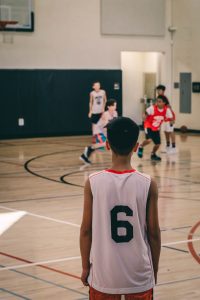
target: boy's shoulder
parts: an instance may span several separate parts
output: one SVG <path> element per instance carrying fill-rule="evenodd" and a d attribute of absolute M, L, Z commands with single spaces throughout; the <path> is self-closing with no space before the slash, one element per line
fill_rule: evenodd
<path fill-rule="evenodd" d="M 106 170 L 102 170 L 102 171 L 95 172 L 89 175 L 89 179 L 93 178 L 104 173 L 106 173 Z"/>
<path fill-rule="evenodd" d="M 148 174 L 139 172 L 137 169 L 135 173 L 140 177 L 144 179 L 144 178 L 150 181 L 151 181 L 151 176 Z"/>
<path fill-rule="evenodd" d="M 126 174 L 128 175 L 133 174 L 139 178 L 148 180 L 149 181 L 151 181 L 151 176 L 145 173 L 142 173 L 137 170 L 134 169 L 133 171 L 118 172 L 113 170 L 107 169 L 104 170 L 90 174 L 89 176 L 90 180 L 92 178 L 96 178 L 101 175 L 108 174 L 115 174 L 119 175 Z"/>

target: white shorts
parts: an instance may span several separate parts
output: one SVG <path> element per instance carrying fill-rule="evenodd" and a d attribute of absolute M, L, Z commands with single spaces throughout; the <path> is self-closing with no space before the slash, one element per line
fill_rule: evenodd
<path fill-rule="evenodd" d="M 163 122 L 163 123 L 162 127 L 164 132 L 173 132 L 174 130 L 174 125 L 170 125 L 170 122 Z"/>

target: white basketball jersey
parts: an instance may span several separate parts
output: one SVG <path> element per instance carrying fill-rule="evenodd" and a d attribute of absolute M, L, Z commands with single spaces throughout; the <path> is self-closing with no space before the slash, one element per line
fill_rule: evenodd
<path fill-rule="evenodd" d="M 142 292 L 151 289 L 155 285 L 154 278 L 154 274 L 150 249 L 147 237 L 146 212 L 147 199 L 151 180 L 149 176 L 134 170 L 122 172 L 118 172 L 111 170 L 105 170 L 89 176 L 93 199 L 92 241 L 90 257 L 91 267 L 88 281 L 90 286 L 99 291 L 104 293 L 115 294 L 125 294 Z"/>
<path fill-rule="evenodd" d="M 103 112 L 104 110 L 104 103 L 105 91 L 103 90 L 99 90 L 98 92 L 94 91 L 91 92 L 91 94 L 93 98 L 92 113 L 94 114 L 98 114 Z"/>

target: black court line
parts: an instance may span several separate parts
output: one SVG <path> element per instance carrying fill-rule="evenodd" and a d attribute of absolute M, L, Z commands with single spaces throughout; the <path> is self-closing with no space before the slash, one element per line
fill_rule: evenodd
<path fill-rule="evenodd" d="M 196 277 L 187 278 L 173 281 L 166 282 L 160 283 L 159 283 L 155 286 L 161 286 L 175 284 L 189 281 L 198 280 L 200 279 L 200 276 L 196 276 Z"/>
<path fill-rule="evenodd" d="M 82 188 L 84 186 L 82 186 L 65 181 L 58 180 L 47 177 L 39 174 L 33 171 L 29 168 L 29 164 L 34 161 L 41 158 L 45 157 L 59 154 L 67 152 L 75 151 L 77 149 L 70 149 L 72 150 L 68 150 L 57 152 L 55 152 L 34 157 L 27 161 L 26 162 L 24 165 L 25 170 L 29 173 L 37 177 L 54 182 L 59 183 L 65 184 L 73 186 L 80 187 Z"/>
<path fill-rule="evenodd" d="M 25 170 L 31 174 L 40 178 L 58 183 L 60 183 L 68 185 L 82 188 L 84 187 L 83 185 L 75 184 L 65 180 L 64 178 L 72 174 L 79 173 L 79 172 L 83 172 L 86 170 L 77 170 L 66 174 L 60 177 L 60 180 L 53 179 L 39 174 L 34 171 L 31 170 L 29 166 L 29 165 L 31 162 L 44 157 L 55 155 L 67 152 L 69 152 L 77 150 L 78 149 L 72 149 L 63 151 L 57 152 L 55 152 L 34 157 L 29 160 L 25 162 L 24 166 Z M 96 171 L 96 167 L 94 166 L 101 165 L 103 164 L 101 163 L 97 164 L 97 162 L 93 167 Z M 105 165 L 108 162 L 104 162 Z"/>
<path fill-rule="evenodd" d="M 48 180 L 53 182 L 66 184 L 69 185 L 78 187 L 83 188 L 83 186 L 78 184 L 72 183 L 68 181 L 65 179 L 67 176 L 81 172 L 80 170 L 79 170 L 62 175 L 59 179 L 61 180 L 59 180 L 53 179 L 46 176 L 41 175 L 33 171 L 29 168 L 29 164 L 33 161 L 43 157 L 60 154 L 62 153 L 74 151 L 74 149 L 70 149 L 72 150 L 68 150 L 57 152 L 46 154 L 34 157 L 26 162 L 24 165 L 25 170 L 31 174 L 38 177 Z M 193 181 L 189 181 L 185 179 L 181 179 L 173 178 L 168 177 L 154 176 L 160 179 L 167 179 L 180 182 L 184 182 L 188 184 L 194 183 L 192 184 L 199 184 L 200 182 Z M 94 168 L 96 169 L 96 166 L 99 164 L 95 164 Z M 104 162 L 104 166 L 106 163 L 107 162 Z M 165 193 L 164 191 L 163 193 Z M 102 163 L 101 164 L 102 166 Z M 196 202 L 196 199 L 195 200 Z"/>
<path fill-rule="evenodd" d="M 24 296 L 18 294 L 12 291 L 2 288 L 0 288 L 0 290 L 11 295 L 21 299 L 27 300 L 31 300 L 31 298 L 28 298 Z"/>
<path fill-rule="evenodd" d="M 15 163 L 7 161 L 0 161 L 0 163 L 7 164 L 9 164 L 17 166 L 23 167 L 23 164 Z"/>
<path fill-rule="evenodd" d="M 200 200 L 200 199 L 185 198 L 179 197 L 165 196 L 160 195 L 160 192 L 159 194 L 159 199 L 163 199 L 161 198 L 173 200 L 190 201 L 195 201 L 199 202 Z"/>
<path fill-rule="evenodd" d="M 198 181 L 190 181 L 186 179 L 181 179 L 169 177 L 165 177 L 157 176 L 156 175 L 153 177 L 158 178 L 167 179 L 175 181 L 185 182 L 189 184 L 192 184 L 190 183 L 195 184 L 200 184 L 200 182 Z M 176 170 L 178 170 L 177 168 Z"/>
<path fill-rule="evenodd" d="M 165 193 L 169 194 L 167 193 L 174 194 L 183 194 L 190 193 L 188 194 L 192 193 L 190 194 L 199 193 L 200 193 L 200 191 L 198 190 L 196 191 L 176 191 L 178 192 L 174 191 L 170 192 L 171 191 L 159 191 L 159 193 L 162 193 L 167 194 Z M 185 187 L 185 184 L 184 185 Z"/>
<path fill-rule="evenodd" d="M 173 231 L 181 229 L 187 229 L 193 227 L 189 225 L 186 226 L 177 227 L 171 228 L 167 228 L 161 229 L 161 232 L 164 231 L 162 232 L 167 231 Z"/>
<path fill-rule="evenodd" d="M 65 198 L 75 197 L 79 197 L 84 195 L 82 194 L 74 194 L 72 195 L 67 195 L 59 196 L 47 197 L 35 198 L 19 199 L 7 201 L 2 202 L 0 201 L 1 204 L 6 203 L 21 202 L 36 201 L 41 201 L 54 200 L 60 198 L 64 198 L 65 201 Z"/>
<path fill-rule="evenodd" d="M 24 272 L 19 271 L 15 269 L 9 269 L 8 271 L 14 272 L 24 276 L 29 277 L 31 278 L 42 282 L 45 283 L 61 288 L 78 294 L 80 295 L 87 296 L 87 294 L 83 293 L 73 289 L 67 287 L 60 284 L 55 283 L 51 281 L 43 279 L 37 276 L 32 275 Z M 4 267 L 6 266 L 0 265 L 0 267 Z"/>
<path fill-rule="evenodd" d="M 177 251 L 185 253 L 189 253 L 189 251 L 184 250 L 177 248 L 166 246 L 162 246 L 162 248 L 167 248 L 168 249 Z"/>

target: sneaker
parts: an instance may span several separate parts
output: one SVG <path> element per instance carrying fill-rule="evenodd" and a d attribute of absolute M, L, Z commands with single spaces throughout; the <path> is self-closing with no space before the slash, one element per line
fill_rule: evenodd
<path fill-rule="evenodd" d="M 161 150 L 161 153 L 169 153 L 171 149 L 171 147 L 170 146 L 166 146 L 165 148 Z"/>
<path fill-rule="evenodd" d="M 143 157 L 143 147 L 139 147 L 137 153 L 138 157 L 141 158 Z"/>
<path fill-rule="evenodd" d="M 91 164 L 91 161 L 86 157 L 84 153 L 78 158 L 86 164 Z"/>
<path fill-rule="evenodd" d="M 154 161 L 161 161 L 161 157 L 160 157 L 155 154 L 151 154 L 151 160 Z"/>
<path fill-rule="evenodd" d="M 85 146 L 84 154 L 88 159 L 92 153 L 93 152 L 96 150 L 94 149 L 90 146 L 86 147 Z"/>
<path fill-rule="evenodd" d="M 172 147 L 170 150 L 169 154 L 176 154 L 178 152 L 176 147 Z"/>

